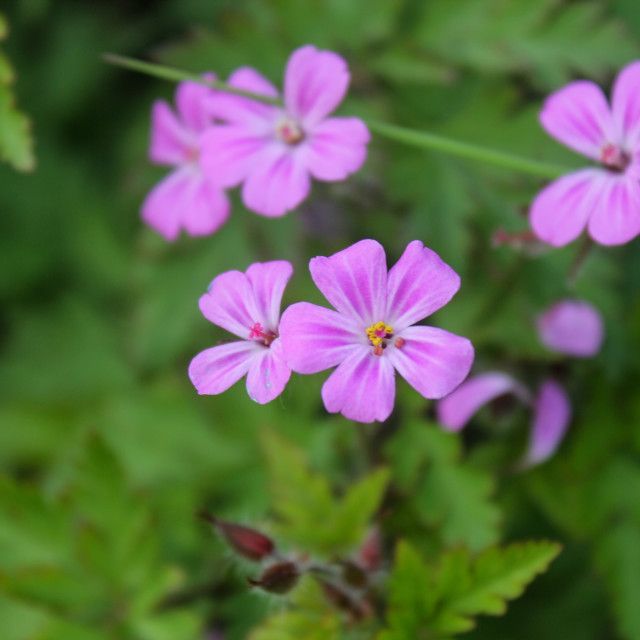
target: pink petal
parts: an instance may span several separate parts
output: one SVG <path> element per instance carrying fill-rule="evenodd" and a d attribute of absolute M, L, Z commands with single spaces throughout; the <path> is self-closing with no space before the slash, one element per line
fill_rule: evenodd
<path fill-rule="evenodd" d="M 142 217 L 145 222 L 170 241 L 175 240 L 183 228 L 191 235 L 197 236 L 210 234 L 217 230 L 226 220 L 229 214 L 229 204 L 224 192 L 206 183 L 197 169 L 186 166 L 171 173 L 153 188 L 142 205 Z"/>
<path fill-rule="evenodd" d="M 394 369 L 386 358 L 373 355 L 371 349 L 364 346 L 353 351 L 328 378 L 322 388 L 322 397 L 327 411 L 331 413 L 342 413 L 346 418 L 359 422 L 367 423 L 375 421 L 383 421 L 388 418 L 393 408 L 395 397 Z"/>
<path fill-rule="evenodd" d="M 201 162 L 204 172 L 211 181 L 224 187 L 233 187 L 238 185 L 247 177 L 265 145 L 268 144 L 266 136 L 256 134 L 250 129 L 242 125 L 231 125 L 227 126 L 214 126 L 202 135 L 202 143 Z"/>
<path fill-rule="evenodd" d="M 255 125 L 261 121 L 274 121 L 279 110 L 277 107 L 252 99 L 221 92 L 217 92 L 214 100 L 211 101 L 211 109 L 214 116 L 219 119 L 232 124 L 250 124 Z M 274 85 L 255 70 L 249 67 L 242 67 L 237 70 L 229 77 L 228 82 L 231 86 L 251 92 L 256 94 L 274 98 L 278 97 L 278 92 Z"/>
<path fill-rule="evenodd" d="M 319 123 L 313 130 L 310 136 L 307 163 L 310 172 L 315 178 L 325 181 L 337 181 L 342 180 L 352 173 L 360 169 L 366 158 L 366 146 L 370 139 L 370 134 L 365 124 L 359 118 L 330 118 Z"/>
<path fill-rule="evenodd" d="M 399 335 L 404 341 L 402 348 L 388 347 L 382 357 L 388 357 L 400 375 L 423 396 L 430 399 L 438 399 L 450 394 L 467 376 L 474 361 L 474 348 L 469 340 L 435 327 L 413 326 L 406 329 Z"/>
<path fill-rule="evenodd" d="M 537 324 L 538 331 L 541 342 L 551 350 L 579 357 L 592 357 L 600 350 L 603 338 L 603 322 L 600 314 L 595 307 L 584 301 L 566 299 L 555 304 L 538 317 Z"/>
<path fill-rule="evenodd" d="M 291 263 L 281 260 L 261 263 L 254 263 L 246 270 L 246 275 L 251 285 L 258 310 L 265 323 L 267 328 L 277 332 L 279 322 L 281 302 L 284 290 L 293 272 Z"/>
<path fill-rule="evenodd" d="M 541 123 L 548 133 L 566 146 L 595 160 L 599 160 L 602 148 L 607 142 L 614 143 L 618 142 L 609 106 L 601 89 L 592 82 L 576 80 L 548 97 L 540 115 Z"/>
<path fill-rule="evenodd" d="M 247 391 L 251 399 L 260 404 L 266 404 L 282 393 L 291 375 L 291 371 L 285 362 L 282 349 L 281 341 L 276 338 L 269 348 L 264 348 L 259 356 L 253 359 L 248 373 L 246 383 Z"/>
<path fill-rule="evenodd" d="M 636 61 L 626 66 L 618 75 L 613 88 L 612 106 L 613 118 L 621 140 L 625 140 L 631 148 L 640 142 L 640 61 Z"/>
<path fill-rule="evenodd" d="M 149 154 L 151 161 L 157 164 L 174 165 L 182 164 L 188 157 L 188 149 L 196 145 L 196 138 L 178 119 L 168 104 L 164 101 L 156 101 L 153 105 L 151 119 L 151 136 Z"/>
<path fill-rule="evenodd" d="M 594 211 L 589 220 L 588 227 L 589 235 L 597 242 L 604 245 L 619 245 L 628 242 L 640 234 L 640 183 L 630 175 L 620 175 L 612 174 L 604 184 Z"/>
<path fill-rule="evenodd" d="M 525 456 L 525 464 L 531 466 L 547 460 L 556 450 L 560 444 L 567 430 L 571 416 L 571 405 L 565 390 L 558 384 L 552 380 L 547 380 L 540 388 L 536 399 L 533 423 L 528 451 Z"/>
<path fill-rule="evenodd" d="M 319 50 L 312 46 L 308 45 L 296 50 L 289 59 L 285 74 L 285 105 L 288 112 L 303 123 L 307 127 L 314 125 L 334 110 L 343 99 L 350 81 L 350 76 L 346 62 L 342 57 L 332 52 Z"/>
<path fill-rule="evenodd" d="M 448 303 L 460 287 L 460 279 L 456 272 L 443 262 L 437 254 L 424 246 L 422 242 L 416 240 L 409 244 L 401 257 L 389 272 L 387 288 L 387 311 L 385 316 L 390 325 L 398 332 L 430 315 Z"/>
<path fill-rule="evenodd" d="M 281 318 L 279 330 L 287 363 L 297 373 L 312 374 L 338 365 L 355 349 L 366 344 L 364 332 L 360 333 L 354 325 L 352 320 L 332 310 L 305 302 L 292 305 L 286 309 Z"/>
<path fill-rule="evenodd" d="M 228 219 L 230 208 L 228 199 L 224 191 L 201 178 L 198 183 L 193 181 L 192 190 L 188 195 L 189 200 L 184 203 L 183 227 L 188 235 L 195 236 L 210 235 L 219 229 Z"/>
<path fill-rule="evenodd" d="M 247 208 L 259 214 L 269 217 L 279 217 L 298 206 L 308 195 L 310 188 L 310 181 L 309 174 L 303 162 L 296 158 L 296 153 L 277 143 L 271 143 L 256 158 L 253 166 L 243 185 L 242 194 L 243 202 Z"/>
<path fill-rule="evenodd" d="M 365 239 L 329 257 L 314 257 L 309 264 L 310 272 L 316 285 L 331 304 L 342 314 L 360 322 L 364 337 L 366 328 L 374 322 L 385 321 L 387 278 L 386 258 L 383 247 L 375 240 Z"/>
<path fill-rule="evenodd" d="M 208 106 L 215 95 L 212 89 L 202 84 L 195 82 L 188 81 L 179 83 L 176 92 L 176 105 L 181 118 L 186 127 L 195 133 L 200 133 L 211 124 L 212 117 L 211 110 Z M 205 78 L 214 79 L 213 74 L 206 74 Z"/>
<path fill-rule="evenodd" d="M 199 301 L 200 310 L 209 321 L 244 339 L 248 339 L 255 323 L 259 322 L 264 326 L 267 320 L 262 317 L 257 306 L 250 281 L 244 273 L 237 271 L 227 271 L 217 276 L 210 284 L 207 293 L 202 296 Z"/>
<path fill-rule="evenodd" d="M 199 394 L 216 395 L 227 390 L 248 372 L 255 358 L 260 356 L 259 351 L 267 348 L 261 347 L 256 343 L 248 341 L 236 341 L 207 349 L 196 355 L 190 363 L 188 373 L 192 382 Z"/>
<path fill-rule="evenodd" d="M 554 246 L 564 246 L 578 237 L 585 228 L 601 194 L 608 176 L 607 172 L 594 169 L 586 169 L 565 175 L 551 183 L 538 194 L 532 204 L 530 212 L 530 222 L 534 232 L 542 240 Z"/>
<path fill-rule="evenodd" d="M 477 375 L 465 381 L 452 392 L 437 403 L 437 410 L 438 420 L 448 431 L 460 431 L 481 407 L 504 394 L 513 393 L 527 403 L 529 399 L 528 391 L 517 380 L 504 373 L 495 371 Z"/>

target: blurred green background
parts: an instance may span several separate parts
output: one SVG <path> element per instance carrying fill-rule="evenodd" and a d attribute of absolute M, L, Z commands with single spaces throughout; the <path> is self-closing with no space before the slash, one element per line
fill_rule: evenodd
<path fill-rule="evenodd" d="M 461 437 L 440 434 L 427 404 L 402 382 L 391 427 L 397 430 L 373 456 L 399 472 L 410 464 L 416 473 L 399 483 L 383 523 L 388 540 L 407 537 L 427 555 L 443 546 L 465 545 L 475 550 L 498 541 L 546 537 L 563 542 L 565 550 L 552 567 L 503 618 L 483 619 L 467 638 L 640 639 L 640 255 L 638 242 L 592 253 L 574 290 L 564 278 L 577 246 L 529 257 L 508 247 L 491 248 L 495 229 L 526 230 L 526 208 L 541 181 L 373 139 L 366 167 L 345 184 L 315 185 L 311 199 L 284 219 L 270 220 L 246 212 L 235 195 L 230 222 L 215 236 L 167 244 L 139 221 L 140 202 L 164 172 L 146 161 L 150 105 L 157 96 L 171 99 L 174 86 L 106 66 L 99 55 L 112 51 L 224 77 L 237 66 L 252 65 L 279 84 L 288 53 L 306 42 L 340 52 L 351 64 L 353 89 L 340 111 L 430 130 L 541 159 L 579 166 L 580 161 L 548 138 L 536 122 L 543 95 L 574 77 L 589 77 L 608 87 L 618 68 L 640 56 L 640 8 L 635 0 L 593 2 L 544 0 L 166 0 L 154 3 L 130 1 L 16 0 L 1 8 L 11 29 L 2 47 L 15 69 L 18 105 L 32 120 L 37 168 L 28 174 L 0 165 L 0 352 L 0 640 L 191 640 L 220 630 L 226 639 L 243 638 L 281 603 L 248 591 L 244 579 L 254 569 L 238 564 L 194 514 L 202 507 L 229 518 L 270 528 L 270 472 L 261 443 L 265 433 L 277 432 L 303 449 L 311 464 L 340 493 L 370 465 L 362 441 L 375 431 L 325 414 L 318 394 L 324 375 L 294 378 L 281 398 L 262 408 L 249 401 L 242 384 L 220 397 L 197 397 L 185 373 L 191 356 L 224 336 L 201 317 L 196 300 L 217 273 L 262 259 L 289 258 L 297 269 L 283 301 L 320 300 L 305 267 L 310 256 L 330 253 L 366 236 L 379 239 L 392 262 L 415 237 L 440 253 L 463 277 L 462 290 L 433 323 L 471 338 L 478 352 L 475 370 L 506 369 L 534 385 L 551 369 L 568 386 L 576 414 L 566 441 L 553 461 L 522 475 L 512 470 L 527 435 L 526 413 L 483 412 Z M 536 343 L 534 314 L 567 294 L 594 302 L 605 316 L 607 338 L 601 355 L 585 362 L 561 362 Z"/>

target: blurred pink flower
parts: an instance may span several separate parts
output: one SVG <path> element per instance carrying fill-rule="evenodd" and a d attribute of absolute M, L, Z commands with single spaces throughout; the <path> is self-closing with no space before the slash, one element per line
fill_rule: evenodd
<path fill-rule="evenodd" d="M 304 46 L 293 53 L 287 65 L 284 83 L 284 108 L 228 94 L 217 97 L 213 108 L 216 116 L 227 124 L 213 127 L 203 138 L 203 167 L 227 188 L 242 184 L 242 199 L 247 208 L 265 216 L 277 217 L 298 206 L 309 194 L 311 177 L 323 181 L 340 181 L 360 168 L 366 157 L 366 147 L 370 137 L 368 129 L 360 119 L 353 117 L 327 117 L 343 101 L 351 77 L 344 59 L 333 52 L 319 50 L 312 46 Z M 245 67 L 236 71 L 228 80 L 232 86 L 270 97 L 278 97 L 278 90 L 255 70 Z"/>
<path fill-rule="evenodd" d="M 603 338 L 603 324 L 601 316 L 597 309 L 585 301 L 568 299 L 557 302 L 537 318 L 537 324 L 539 336 L 542 343 L 551 350 L 577 357 L 592 357 L 600 350 Z"/>
<path fill-rule="evenodd" d="M 548 379 L 541 385 L 534 401 L 527 388 L 514 378 L 505 373 L 494 371 L 473 376 L 463 383 L 449 395 L 437 402 L 437 415 L 439 423 L 448 431 L 460 431 L 481 407 L 505 394 L 512 394 L 523 403 L 531 407 L 533 412 L 533 423 L 531 428 L 528 448 L 523 458 L 523 466 L 531 466 L 541 463 L 553 455 L 562 441 L 568 427 L 571 415 L 571 406 L 565 390 L 555 381 Z"/>
<path fill-rule="evenodd" d="M 316 285 L 337 311 L 304 302 L 294 304 L 283 313 L 280 329 L 286 360 L 293 371 L 309 375 L 330 368 L 337 367 L 323 385 L 322 395 L 326 410 L 360 422 L 384 421 L 390 415 L 394 404 L 396 371 L 423 396 L 434 399 L 444 397 L 465 379 L 473 361 L 474 351 L 469 340 L 438 328 L 414 324 L 447 304 L 460 287 L 460 278 L 439 256 L 418 241 L 411 242 L 393 268 L 387 272 L 384 248 L 375 240 L 363 240 L 329 257 L 315 257 L 310 262 L 310 271 Z"/>
<path fill-rule="evenodd" d="M 551 95 L 546 101 L 540 116 L 541 123 L 548 133 L 563 144 L 597 162 L 600 166 L 581 170 L 568 174 L 554 181 L 538 194 L 531 207 L 531 226 L 540 239 L 555 246 L 563 246 L 577 238 L 585 228 L 595 241 L 604 245 L 620 245 L 640 234 L 640 60 L 630 64 L 620 72 L 615 82 L 610 107 L 602 91 L 596 84 L 586 81 L 573 82 Z"/>
<path fill-rule="evenodd" d="M 152 111 L 152 126 L 149 156 L 154 163 L 176 167 L 173 171 L 151 190 L 142 206 L 142 219 L 169 241 L 175 240 L 182 229 L 188 234 L 194 236 L 206 235 L 214 232 L 227 220 L 229 213 L 229 203 L 224 191 L 202 172 L 200 161 L 202 135 L 211 124 L 210 102 L 213 91 L 197 82 L 183 82 L 178 85 L 175 98 L 177 113 L 164 101 L 160 100 L 154 103 Z"/>
<path fill-rule="evenodd" d="M 215 395 L 225 391 L 243 377 L 247 376 L 246 386 L 249 396 L 261 405 L 269 402 L 282 393 L 292 373 L 284 360 L 281 340 L 278 334 L 281 301 L 284 290 L 293 270 L 291 264 L 285 260 L 251 264 L 245 273 L 237 271 L 228 271 L 216 277 L 211 283 L 207 293 L 200 298 L 199 304 L 201 312 L 211 322 L 238 336 L 241 340 L 219 345 L 205 350 L 194 357 L 189 366 L 189 377 L 199 394 Z"/>

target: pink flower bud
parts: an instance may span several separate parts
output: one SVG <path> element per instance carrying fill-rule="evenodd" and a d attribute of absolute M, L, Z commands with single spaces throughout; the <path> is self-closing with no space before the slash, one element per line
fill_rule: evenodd
<path fill-rule="evenodd" d="M 237 553 L 248 559 L 255 561 L 259 561 L 271 555 L 275 548 L 273 541 L 265 535 L 254 529 L 240 525 L 221 520 L 207 513 L 200 514 L 203 519 L 213 525 L 217 532 L 224 537 L 227 542 L 232 546 Z"/>
<path fill-rule="evenodd" d="M 382 556 L 382 542 L 379 528 L 376 525 L 368 534 L 358 552 L 358 561 L 361 567 L 367 571 L 375 571 L 380 567 Z"/>
<path fill-rule="evenodd" d="M 271 593 L 282 594 L 289 592 L 296 584 L 299 578 L 300 574 L 298 567 L 294 562 L 288 561 L 284 561 L 269 566 L 258 579 L 248 579 L 249 584 Z"/>

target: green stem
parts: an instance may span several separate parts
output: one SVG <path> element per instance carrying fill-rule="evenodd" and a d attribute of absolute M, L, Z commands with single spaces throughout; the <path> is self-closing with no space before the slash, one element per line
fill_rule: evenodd
<path fill-rule="evenodd" d="M 102 58 L 107 62 L 116 66 L 157 78 L 173 82 L 192 81 L 228 93 L 275 105 L 282 105 L 280 99 L 255 93 L 234 87 L 224 82 L 218 80 L 208 79 L 198 74 L 183 71 L 172 67 L 150 63 L 112 53 L 105 53 Z"/>
<path fill-rule="evenodd" d="M 546 178 L 555 178 L 572 170 L 568 167 L 554 165 L 525 158 L 516 155 L 463 142 L 430 133 L 384 123 L 368 121 L 367 124 L 372 131 L 397 142 L 424 149 L 435 150 L 473 160 L 480 160 L 501 167 Z"/>
<path fill-rule="evenodd" d="M 439 151 L 460 157 L 484 162 L 515 171 L 534 175 L 545 178 L 556 178 L 572 169 L 525 158 L 505 152 L 451 139 L 430 133 L 374 121 L 366 121 L 372 131 L 391 140 L 420 148 Z M 171 67 L 147 62 L 111 53 L 105 53 L 102 58 L 107 62 L 123 68 L 173 82 L 190 81 L 197 82 L 217 90 L 274 105 L 282 106 L 282 101 L 278 98 L 255 93 L 234 87 L 222 81 L 205 78 L 201 75 L 184 71 Z"/>

